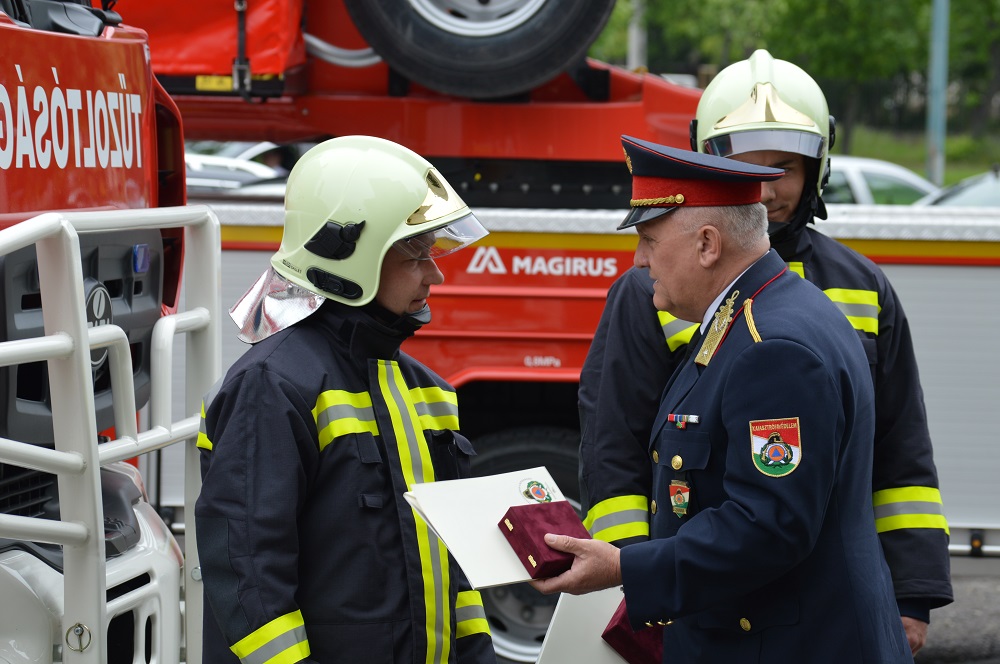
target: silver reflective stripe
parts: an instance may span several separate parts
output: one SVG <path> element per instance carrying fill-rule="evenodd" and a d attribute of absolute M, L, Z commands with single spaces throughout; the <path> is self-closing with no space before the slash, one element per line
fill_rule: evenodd
<path fill-rule="evenodd" d="M 893 516 L 917 514 L 931 514 L 938 515 L 943 514 L 943 505 L 939 503 L 920 501 L 907 501 L 903 502 L 888 503 L 874 507 L 875 518 L 879 519 Z"/>
<path fill-rule="evenodd" d="M 375 415 L 373 407 L 355 407 L 348 404 L 339 404 L 327 408 L 317 415 L 317 430 L 322 431 L 331 423 L 337 420 L 346 419 L 355 419 L 363 421 L 375 421 Z"/>
<path fill-rule="evenodd" d="M 854 303 L 846 303 L 833 300 L 834 304 L 848 317 L 858 317 L 878 319 L 879 309 L 877 306 Z"/>
<path fill-rule="evenodd" d="M 675 318 L 674 320 L 662 326 L 665 338 L 669 339 L 675 335 L 695 325 L 690 322 Z"/>
<path fill-rule="evenodd" d="M 606 515 L 595 519 L 591 527 L 590 531 L 592 535 L 609 528 L 616 526 L 635 523 L 648 523 L 649 512 L 645 510 L 623 510 Z"/>
<path fill-rule="evenodd" d="M 424 416 L 429 415 L 433 417 L 458 417 L 458 405 L 443 401 L 434 402 L 416 401 L 414 406 L 418 416 Z"/>
<path fill-rule="evenodd" d="M 224 382 L 224 378 L 221 378 L 213 385 L 205 395 L 202 401 L 207 412 L 211 405 L 220 392 Z"/>
<path fill-rule="evenodd" d="M 284 651 L 297 645 L 307 640 L 307 636 L 305 626 L 301 625 L 290 630 L 278 636 L 263 644 L 255 650 L 240 659 L 243 664 L 264 664 L 269 660 Z"/>
<path fill-rule="evenodd" d="M 456 622 L 461 622 L 476 619 L 485 619 L 486 615 L 485 610 L 482 604 L 472 604 L 470 605 L 456 608 Z"/>
<path fill-rule="evenodd" d="M 419 416 L 403 377 L 396 363 L 392 361 L 380 360 L 378 364 L 379 386 L 383 397 L 390 411 L 395 410 L 396 417 L 392 417 L 393 428 L 401 461 L 402 470 L 408 489 L 415 483 L 431 482 L 435 480 L 433 466 L 424 466 L 424 459 L 431 460 L 430 451 L 422 428 L 418 426 Z M 443 664 L 449 660 L 451 634 L 450 609 L 447 605 L 450 580 L 447 568 L 447 551 L 434 533 L 422 521 L 418 521 L 416 534 L 420 555 L 423 579 L 432 579 L 433 587 L 424 586 L 424 603 L 428 649 L 433 648 L 433 654 L 428 661 Z"/>

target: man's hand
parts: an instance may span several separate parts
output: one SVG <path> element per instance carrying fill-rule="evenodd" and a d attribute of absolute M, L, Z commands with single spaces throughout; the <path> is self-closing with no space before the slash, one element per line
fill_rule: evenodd
<path fill-rule="evenodd" d="M 901 617 L 911 652 L 915 656 L 920 649 L 925 645 L 927 633 L 928 624 L 917 619 L 906 616 Z"/>
<path fill-rule="evenodd" d="M 537 590 L 546 594 L 561 592 L 580 595 L 622 584 L 620 565 L 620 550 L 609 543 L 598 540 L 578 539 L 563 535 L 545 534 L 545 542 L 553 549 L 570 553 L 575 556 L 571 569 L 556 577 L 530 581 L 531 585 Z"/>

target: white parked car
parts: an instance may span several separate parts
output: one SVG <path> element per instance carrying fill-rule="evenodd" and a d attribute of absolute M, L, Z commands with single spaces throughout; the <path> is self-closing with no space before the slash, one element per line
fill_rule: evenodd
<path fill-rule="evenodd" d="M 927 195 L 938 191 L 938 187 L 923 177 L 906 168 L 891 162 L 876 159 L 839 155 L 831 155 L 831 174 L 822 196 L 826 204 L 887 204 L 908 205 Z"/>
<path fill-rule="evenodd" d="M 245 185 L 282 178 L 284 174 L 279 170 L 254 161 L 214 155 L 205 155 L 187 151 L 185 156 L 186 180 L 188 195 L 194 197 L 231 193 Z"/>
<path fill-rule="evenodd" d="M 919 200 L 914 204 L 920 206 L 925 205 L 963 207 L 993 207 L 1000 206 L 1000 165 L 995 165 L 992 170 L 966 178 L 957 183 Z"/>

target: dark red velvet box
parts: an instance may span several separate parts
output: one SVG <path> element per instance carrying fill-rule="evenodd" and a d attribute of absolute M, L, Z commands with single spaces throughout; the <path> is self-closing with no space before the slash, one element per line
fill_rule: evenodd
<path fill-rule="evenodd" d="M 661 664 L 663 655 L 663 627 L 659 625 L 644 628 L 637 632 L 633 631 L 627 616 L 625 600 L 623 599 L 601 636 L 628 664 Z"/>
<path fill-rule="evenodd" d="M 582 523 L 576 511 L 567 500 L 520 505 L 511 507 L 497 525 L 533 579 L 557 576 L 570 568 L 574 555 L 552 549 L 544 542 L 544 534 L 549 533 L 567 535 L 577 538 L 590 539 L 590 535 Z"/>

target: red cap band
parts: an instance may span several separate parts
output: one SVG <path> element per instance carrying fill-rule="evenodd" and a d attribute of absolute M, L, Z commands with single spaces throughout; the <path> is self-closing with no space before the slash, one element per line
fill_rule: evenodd
<path fill-rule="evenodd" d="M 673 207 L 677 206 L 690 207 L 739 205 L 757 203 L 761 201 L 761 183 L 756 181 L 742 182 L 722 182 L 699 179 L 682 179 L 632 175 L 632 206 Z"/>

